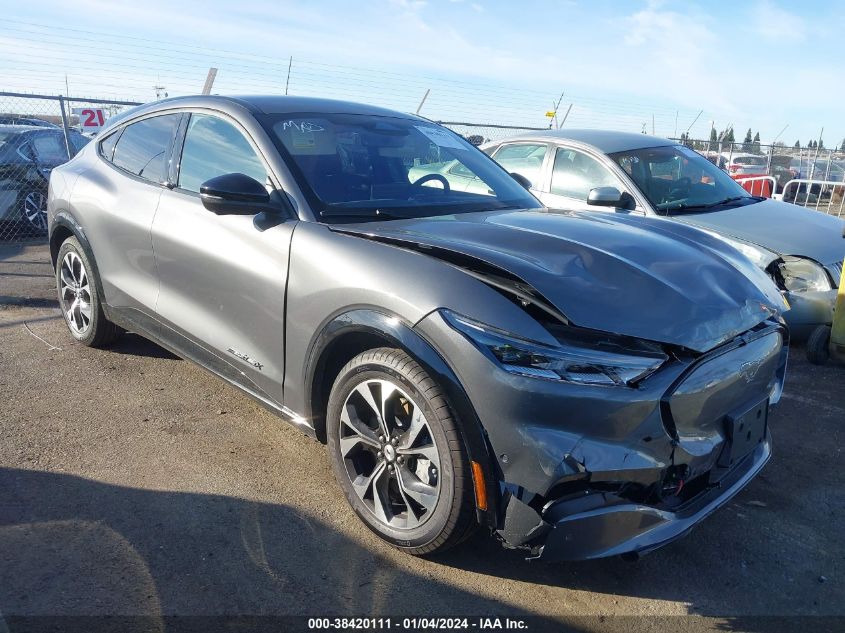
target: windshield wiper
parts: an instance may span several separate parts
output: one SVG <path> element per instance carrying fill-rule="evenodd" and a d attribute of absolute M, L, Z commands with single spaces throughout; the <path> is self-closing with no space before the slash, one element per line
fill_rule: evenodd
<path fill-rule="evenodd" d="M 354 217 L 388 219 L 410 219 L 423 217 L 448 215 L 487 211 L 493 211 L 519 209 L 524 207 L 517 205 L 498 204 L 487 202 L 474 202 L 472 203 L 459 203 L 431 205 L 418 205 L 387 207 L 363 207 L 343 206 L 351 203 L 335 203 L 320 212 L 320 216 L 325 218 L 342 217 Z"/>
<path fill-rule="evenodd" d="M 393 219 L 411 219 L 414 215 L 399 214 L 391 210 L 376 208 L 354 208 L 344 209 L 327 209 L 320 212 L 320 217 L 357 217 L 370 218 Z"/>
<path fill-rule="evenodd" d="M 753 196 L 733 196 L 715 202 L 703 204 L 696 204 L 690 205 L 682 203 L 675 206 L 666 207 L 661 210 L 667 213 L 675 211 L 702 209 L 708 209 L 742 200 L 751 199 L 758 199 Z"/>

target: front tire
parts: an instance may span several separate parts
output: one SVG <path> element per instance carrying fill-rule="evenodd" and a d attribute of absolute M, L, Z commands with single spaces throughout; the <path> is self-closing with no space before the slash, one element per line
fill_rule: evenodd
<path fill-rule="evenodd" d="M 832 327 L 824 325 L 819 325 L 812 332 L 806 344 L 806 354 L 810 363 L 817 365 L 825 365 L 830 357 L 829 347 Z"/>
<path fill-rule="evenodd" d="M 56 262 L 56 279 L 59 304 L 69 330 L 73 337 L 82 344 L 92 347 L 101 347 L 109 345 L 117 339 L 123 330 L 107 319 L 102 308 L 101 298 L 98 293 L 97 286 L 92 276 L 92 265 L 76 237 L 69 237 L 60 247 Z"/>
<path fill-rule="evenodd" d="M 379 537 L 410 554 L 420 555 L 443 551 L 465 539 L 476 527 L 470 466 L 460 434 L 445 397 L 439 387 L 417 363 L 400 349 L 380 348 L 363 352 L 350 361 L 338 374 L 330 395 L 326 416 L 328 449 L 334 474 L 356 514 Z"/>

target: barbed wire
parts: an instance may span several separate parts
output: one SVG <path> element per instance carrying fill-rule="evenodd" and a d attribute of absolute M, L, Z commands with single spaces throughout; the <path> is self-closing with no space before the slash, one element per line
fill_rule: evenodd
<path fill-rule="evenodd" d="M 0 25 L 0 37 L 17 41 L 19 50 L 27 50 L 24 60 L 8 53 L 0 54 L 0 63 L 13 69 L 4 75 L 8 89 L 62 93 L 66 83 L 74 86 L 73 91 L 124 99 L 150 100 L 154 85 L 164 85 L 171 96 L 199 91 L 209 66 L 219 68 L 215 93 L 255 92 L 282 93 L 286 84 L 290 94 L 317 95 L 372 102 L 413 112 L 426 90 L 432 89 L 423 114 L 435 118 L 469 118 L 532 126 L 547 124 L 544 115 L 558 96 L 554 91 L 487 81 L 481 82 L 352 66 L 298 58 L 287 56 L 272 57 L 245 52 L 209 48 L 83 29 L 56 26 L 6 19 Z M 685 123 L 695 118 L 696 111 L 660 105 L 645 106 L 631 101 L 603 99 L 573 92 L 563 101 L 562 109 L 572 104 L 567 126 L 606 127 L 639 131 L 645 122 L 664 135 L 677 134 L 676 120 Z M 709 123 L 700 123 L 699 136 L 709 130 Z M 67 68 L 69 50 L 74 54 L 72 65 Z"/>

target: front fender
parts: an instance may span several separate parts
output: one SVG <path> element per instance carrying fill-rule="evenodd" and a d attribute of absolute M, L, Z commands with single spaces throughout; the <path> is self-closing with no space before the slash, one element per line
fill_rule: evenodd
<path fill-rule="evenodd" d="M 470 460 L 479 464 L 483 470 L 488 502 L 487 510 L 476 510 L 480 524 L 495 526 L 498 475 L 494 473 L 485 433 L 473 407 L 458 377 L 431 344 L 408 324 L 396 316 L 371 308 L 359 308 L 337 315 L 322 327 L 310 346 L 306 368 L 306 393 L 310 395 L 307 416 L 312 421 L 319 437 L 324 437 L 324 422 L 322 416 L 327 400 L 326 380 L 331 379 L 336 364 L 342 360 L 344 364 L 360 350 L 379 344 L 401 349 L 422 366 L 444 391 L 451 406 Z"/>

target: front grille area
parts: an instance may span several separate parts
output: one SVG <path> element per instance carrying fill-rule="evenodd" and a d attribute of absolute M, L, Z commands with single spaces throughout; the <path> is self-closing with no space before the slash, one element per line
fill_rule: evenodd
<path fill-rule="evenodd" d="M 784 340 L 781 332 L 774 329 L 741 345 L 704 359 L 688 373 L 677 386 L 669 398 L 669 410 L 675 430 L 682 445 L 695 455 L 711 451 L 723 438 L 725 417 L 766 398 L 772 393 L 777 382 L 780 378 L 778 370 L 781 362 L 781 351 Z"/>

